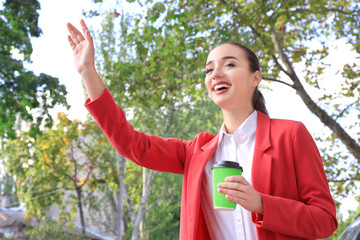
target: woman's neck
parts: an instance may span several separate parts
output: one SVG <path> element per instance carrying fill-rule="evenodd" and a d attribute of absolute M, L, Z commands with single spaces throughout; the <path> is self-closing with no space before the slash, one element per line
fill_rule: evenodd
<path fill-rule="evenodd" d="M 231 111 L 224 109 L 222 109 L 223 116 L 225 128 L 227 133 L 232 134 L 236 131 L 243 122 L 253 113 L 254 109 L 253 107 L 247 108 L 249 109 L 238 111 Z"/>

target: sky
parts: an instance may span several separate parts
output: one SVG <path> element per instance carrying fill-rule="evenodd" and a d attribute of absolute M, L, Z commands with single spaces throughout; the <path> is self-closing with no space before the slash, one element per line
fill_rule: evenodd
<path fill-rule="evenodd" d="M 72 107 L 68 110 L 58 107 L 53 112 L 54 117 L 58 111 L 66 113 L 70 119 L 74 119 L 85 120 L 87 116 L 87 111 L 84 106 L 85 97 L 81 79 L 75 68 L 73 60 L 73 55 L 67 39 L 68 32 L 65 23 L 70 22 L 77 27 L 79 27 L 79 21 L 83 18 L 82 9 L 90 9 L 94 6 L 91 0 L 64 0 L 60 1 L 40 0 L 41 8 L 39 12 L 39 26 L 43 32 L 42 36 L 36 39 L 32 39 L 33 51 L 31 64 L 26 65 L 27 68 L 33 70 L 36 74 L 45 73 L 59 78 L 60 82 L 65 85 L 68 91 L 67 101 Z M 323 126 L 316 117 L 312 115 L 300 99 L 293 91 L 284 85 L 278 84 L 272 84 L 273 91 L 262 90 L 267 103 L 267 107 L 271 117 L 289 119 L 300 121 L 304 123 L 311 133 L 316 133 Z M 344 48 L 332 50 L 330 57 L 334 62 L 339 60 L 356 56 L 346 48 L 345 44 L 341 44 Z M 340 209 L 346 218 L 348 209 L 355 210 L 357 205 L 354 198 L 345 199 Z M 338 70 L 334 66 L 329 73 L 329 75 L 333 74 Z M 86 20 L 89 26 L 90 23 Z"/>
<path fill-rule="evenodd" d="M 40 38 L 32 38 L 33 53 L 31 57 L 32 63 L 26 67 L 31 69 L 37 74 L 43 72 L 52 76 L 58 77 L 60 82 L 66 86 L 68 93 L 67 99 L 71 107 L 68 112 L 65 108 L 56 108 L 53 112 L 55 114 L 60 111 L 67 113 L 71 119 L 86 120 L 87 111 L 84 106 L 85 97 L 81 79 L 75 68 L 72 52 L 67 39 L 68 32 L 65 23 L 70 22 L 78 26 L 81 18 L 83 18 L 82 14 L 82 10 L 84 6 L 92 5 L 90 0 L 66 0 L 58 1 L 40 0 L 41 8 L 39 12 L 39 25 L 43 33 Z"/>

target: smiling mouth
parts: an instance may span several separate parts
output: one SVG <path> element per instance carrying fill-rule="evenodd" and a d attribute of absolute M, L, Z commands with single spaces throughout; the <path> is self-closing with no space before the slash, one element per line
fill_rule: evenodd
<path fill-rule="evenodd" d="M 213 90 L 216 91 L 221 91 L 227 89 L 231 87 L 231 85 L 227 84 L 219 84 L 215 86 L 214 86 Z"/>

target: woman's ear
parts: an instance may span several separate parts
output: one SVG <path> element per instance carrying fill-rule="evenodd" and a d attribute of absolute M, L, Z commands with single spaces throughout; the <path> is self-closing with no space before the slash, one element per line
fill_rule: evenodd
<path fill-rule="evenodd" d="M 261 73 L 258 69 L 253 75 L 253 86 L 255 86 L 255 87 L 259 85 L 261 81 Z"/>

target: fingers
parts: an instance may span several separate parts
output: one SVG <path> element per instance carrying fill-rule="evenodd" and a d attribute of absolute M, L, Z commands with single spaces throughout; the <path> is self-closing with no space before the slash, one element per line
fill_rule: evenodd
<path fill-rule="evenodd" d="M 76 47 L 76 45 L 72 39 L 71 36 L 68 36 L 68 40 L 70 45 L 73 51 Z"/>
<path fill-rule="evenodd" d="M 227 183 L 222 183 L 218 184 L 218 192 L 221 193 L 238 197 L 242 198 L 242 196 L 244 196 L 248 194 L 251 189 L 250 185 L 245 185 L 238 182 L 225 182 Z"/>
<path fill-rule="evenodd" d="M 219 193 L 225 194 L 227 199 L 228 197 L 235 198 L 242 200 L 244 200 L 248 199 L 248 195 L 246 194 L 247 193 L 242 191 L 229 189 L 220 188 L 219 190 L 218 188 Z M 238 201 L 233 201 L 236 202 Z"/>
<path fill-rule="evenodd" d="M 80 21 L 80 24 L 84 34 L 85 36 L 86 31 L 89 31 L 86 25 L 84 20 L 82 18 Z"/>
<path fill-rule="evenodd" d="M 89 30 L 86 30 L 84 34 L 85 34 L 85 39 L 92 42 L 92 38 Z"/>
<path fill-rule="evenodd" d="M 238 182 L 228 182 L 224 183 L 220 183 L 218 184 L 218 188 L 228 189 L 232 189 L 240 191 L 244 191 L 247 186 L 247 185 L 242 184 Z"/>
<path fill-rule="evenodd" d="M 218 186 L 219 191 L 228 190 L 234 190 L 242 192 L 245 192 L 248 188 L 250 185 L 243 176 L 239 175 L 235 175 L 237 176 L 230 176 L 225 178 L 225 182 L 223 183 L 219 183 Z M 222 192 L 220 193 L 225 193 L 223 192 Z"/>
<path fill-rule="evenodd" d="M 244 177 L 243 177 L 239 175 L 237 176 L 232 176 L 225 178 L 225 183 L 219 183 L 218 186 L 218 191 L 221 193 L 225 194 L 225 195 L 239 198 L 244 199 L 251 188 L 250 184 L 246 181 Z"/>
<path fill-rule="evenodd" d="M 245 204 L 247 199 L 246 198 L 233 195 L 229 194 L 226 194 L 225 197 L 227 199 L 238 204 L 243 205 L 244 205 L 244 202 Z"/>
<path fill-rule="evenodd" d="M 225 182 L 237 182 L 245 185 L 249 185 L 249 184 L 245 178 L 243 176 L 239 175 L 234 175 L 236 176 L 230 176 L 225 178 Z"/>
<path fill-rule="evenodd" d="M 235 181 L 229 182 L 227 178 L 225 183 L 218 183 L 218 192 L 224 194 L 225 194 L 225 198 L 240 205 L 249 211 L 263 214 L 263 206 L 261 194 L 254 189 L 252 187 L 244 178 L 240 176 L 230 179 Z"/>
<path fill-rule="evenodd" d="M 69 32 L 72 39 L 75 44 L 78 44 L 85 39 L 82 33 L 70 23 L 68 23 L 66 24 Z M 85 26 L 86 28 L 86 25 Z"/>

